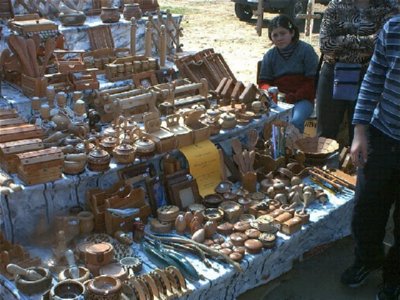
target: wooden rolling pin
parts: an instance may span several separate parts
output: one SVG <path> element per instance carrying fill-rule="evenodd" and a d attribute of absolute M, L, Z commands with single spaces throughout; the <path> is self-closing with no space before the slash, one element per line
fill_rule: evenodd
<path fill-rule="evenodd" d="M 22 276 L 26 279 L 30 281 L 34 281 L 39 280 L 43 278 L 43 276 L 36 272 L 37 271 L 25 269 L 15 264 L 8 264 L 6 268 L 9 273 L 14 275 L 14 276 L 18 275 Z"/>

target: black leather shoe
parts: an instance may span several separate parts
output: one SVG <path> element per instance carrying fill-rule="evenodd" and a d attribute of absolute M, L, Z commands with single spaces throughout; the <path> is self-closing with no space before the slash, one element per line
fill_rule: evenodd
<path fill-rule="evenodd" d="M 400 285 L 392 285 L 385 283 L 381 287 L 376 297 L 376 300 L 399 300 L 400 298 Z"/>
<path fill-rule="evenodd" d="M 341 277 L 341 281 L 343 284 L 353 288 L 357 287 L 363 284 L 368 276 L 371 272 L 378 269 L 378 267 L 374 268 L 359 264 L 353 264 L 353 265 L 344 271 Z"/>

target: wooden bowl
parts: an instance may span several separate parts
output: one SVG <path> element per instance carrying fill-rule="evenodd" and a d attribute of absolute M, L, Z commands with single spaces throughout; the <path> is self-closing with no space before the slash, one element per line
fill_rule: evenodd
<path fill-rule="evenodd" d="M 204 196 L 203 203 L 207 208 L 216 208 L 223 202 L 224 198 L 219 194 L 211 194 Z"/>
<path fill-rule="evenodd" d="M 307 137 L 298 140 L 294 143 L 294 147 L 304 152 L 306 157 L 315 158 L 324 158 L 332 154 L 339 149 L 339 145 L 336 140 L 331 139 L 322 137 Z"/>

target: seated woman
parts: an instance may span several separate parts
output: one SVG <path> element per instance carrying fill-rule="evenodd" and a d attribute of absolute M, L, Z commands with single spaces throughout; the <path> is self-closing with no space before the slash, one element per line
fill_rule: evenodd
<path fill-rule="evenodd" d="M 318 63 L 318 56 L 311 45 L 299 40 L 299 31 L 297 27 L 290 18 L 284 15 L 279 15 L 270 21 L 268 28 L 268 35 L 274 46 L 266 52 L 262 60 L 258 82 L 259 88 L 264 89 L 274 86 L 278 88 L 279 92 L 284 94 L 287 103 L 294 104 L 291 123 L 302 132 L 304 131 L 304 122 L 312 113 L 314 108 L 315 88 L 315 79 Z"/>

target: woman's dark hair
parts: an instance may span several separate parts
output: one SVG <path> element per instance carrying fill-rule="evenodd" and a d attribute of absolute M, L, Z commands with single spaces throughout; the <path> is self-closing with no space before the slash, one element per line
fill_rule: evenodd
<path fill-rule="evenodd" d="M 282 14 L 274 18 L 269 22 L 268 27 L 268 36 L 270 40 L 272 40 L 271 35 L 273 30 L 279 27 L 285 28 L 286 29 L 290 31 L 291 33 L 294 32 L 293 41 L 295 41 L 295 42 L 299 40 L 299 30 L 298 28 L 292 20 L 286 15 Z"/>

